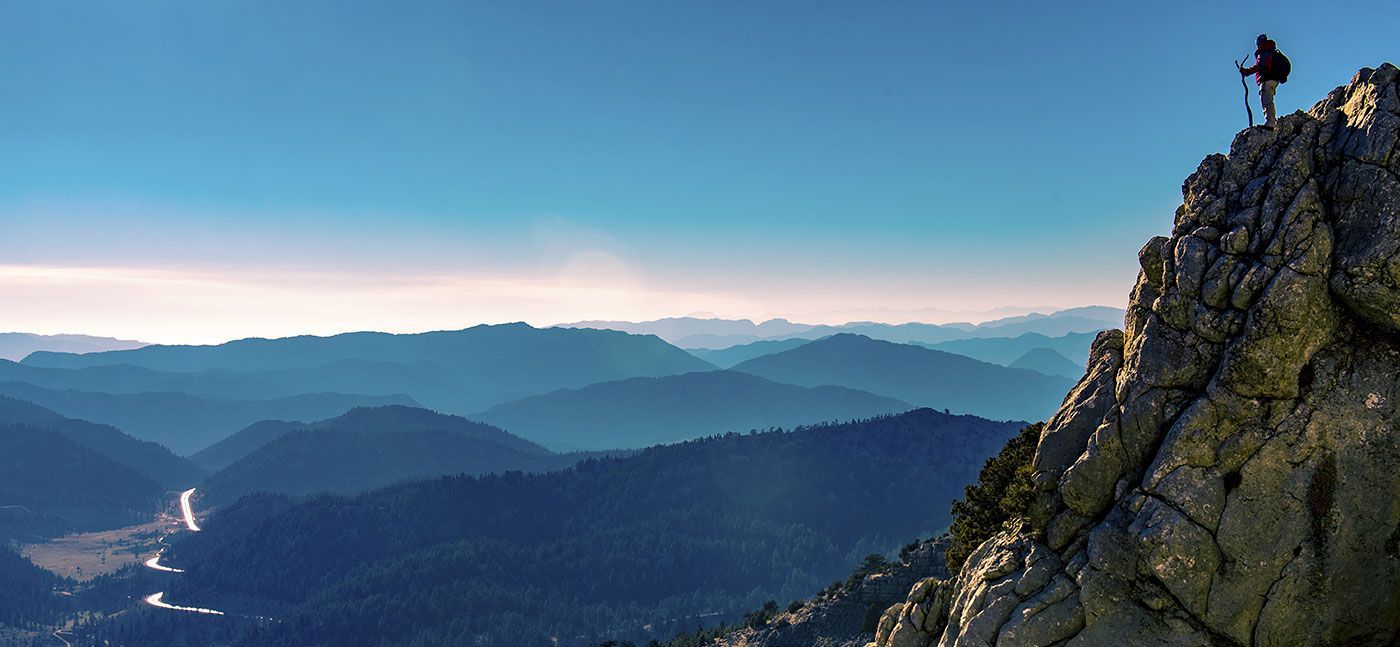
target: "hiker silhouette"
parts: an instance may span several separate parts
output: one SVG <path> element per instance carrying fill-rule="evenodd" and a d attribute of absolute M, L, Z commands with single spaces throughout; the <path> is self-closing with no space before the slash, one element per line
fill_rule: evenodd
<path fill-rule="evenodd" d="M 1268 130 L 1273 130 L 1277 123 L 1275 100 L 1278 85 L 1286 82 L 1291 69 L 1291 62 L 1278 49 L 1276 43 L 1265 34 L 1260 34 L 1256 40 L 1255 63 L 1249 67 L 1238 66 L 1242 76 L 1253 74 L 1259 89 L 1260 100 L 1265 116 L 1265 122 L 1261 127 Z"/>

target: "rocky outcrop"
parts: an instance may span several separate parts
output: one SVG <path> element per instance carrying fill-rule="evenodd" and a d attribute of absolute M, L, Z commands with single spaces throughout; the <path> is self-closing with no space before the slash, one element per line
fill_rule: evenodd
<path fill-rule="evenodd" d="M 911 586 L 920 581 L 940 581 L 948 577 L 945 564 L 946 538 L 924 541 L 905 555 L 902 560 L 882 572 L 868 575 L 838 594 L 815 598 L 771 620 L 766 627 L 739 629 L 717 640 L 714 645 L 726 647 L 862 647 L 870 640 L 876 622 L 882 620 L 880 614 L 893 603 L 905 598 Z"/>
<path fill-rule="evenodd" d="M 952 583 L 922 583 L 885 615 L 875 645 L 909 647 L 972 645 L 1383 645 L 1400 641 L 1400 267 L 1400 117 L 1399 70 L 1388 64 L 1361 72 L 1309 111 L 1284 117 L 1275 131 L 1251 130 L 1236 136 L 1228 155 L 1212 155 L 1186 180 L 1171 236 L 1154 238 L 1140 251 L 1141 269 L 1121 335 L 1107 334 L 1096 342 L 1088 372 L 1042 432 L 1033 466 L 1041 494 L 1027 518 L 979 546 Z"/>

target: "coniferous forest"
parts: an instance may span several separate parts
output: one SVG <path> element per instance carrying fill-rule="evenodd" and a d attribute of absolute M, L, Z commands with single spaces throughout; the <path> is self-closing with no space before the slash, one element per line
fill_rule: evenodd
<path fill-rule="evenodd" d="M 91 637 L 134 643 L 153 636 L 185 635 L 191 641 L 214 630 L 238 644 L 385 644 L 584 645 L 607 639 L 647 640 L 738 618 L 768 599 L 791 600 L 806 597 L 847 573 L 869 553 L 885 553 L 948 524 L 949 504 L 1019 426 L 924 410 L 859 422 L 721 436 L 648 449 L 626 458 L 591 459 L 558 473 L 447 477 L 386 488 L 355 497 L 322 496 L 299 502 L 278 496 L 248 496 L 206 521 L 205 531 L 176 543 L 166 561 L 189 571 L 169 582 L 168 598 L 230 611 L 228 617 L 207 619 L 140 609 L 97 626 Z M 905 513 L 884 513 L 896 501 Z"/>

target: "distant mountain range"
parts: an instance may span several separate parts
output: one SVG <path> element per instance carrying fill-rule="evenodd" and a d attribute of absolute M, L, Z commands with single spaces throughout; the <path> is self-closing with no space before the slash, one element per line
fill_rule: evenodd
<path fill-rule="evenodd" d="M 970 338 L 931 344 L 915 343 L 926 347 L 967 356 L 987 362 L 1008 366 L 1034 348 L 1049 348 L 1082 367 L 1087 363 L 1089 349 L 1097 332 L 1078 332 L 1053 337 L 1038 333 L 1025 333 L 1011 337 Z"/>
<path fill-rule="evenodd" d="M 1055 410 L 1075 380 L 987 363 L 963 356 L 909 344 L 898 344 L 844 332 L 788 350 L 760 357 L 735 365 L 732 370 L 758 375 L 774 381 L 805 386 L 838 385 L 900 399 L 913 404 L 1003 420 L 1042 420 Z"/>
<path fill-rule="evenodd" d="M 647 449 L 629 457 L 586 461 L 571 469 L 547 474 L 452 477 L 403 484 L 353 497 L 320 497 L 299 503 L 266 496 L 247 497 L 206 519 L 203 532 L 181 538 L 165 560 L 190 571 L 169 584 L 171 598 L 215 601 L 230 612 L 276 616 L 283 622 L 230 624 L 239 633 L 221 641 L 232 644 L 362 644 L 366 635 L 386 644 L 558 645 L 568 647 L 598 644 L 600 635 L 639 643 L 729 619 L 765 600 L 804 597 L 845 574 L 867 553 L 881 553 L 947 525 L 949 504 L 1018 426 L 923 409 L 898 416 L 782 432 L 733 434 Z M 198 644 L 206 623 L 134 612 L 102 625 L 103 635 L 123 644 Z M 887 514 L 889 501 L 899 501 L 900 514 Z"/>
<path fill-rule="evenodd" d="M 182 455 L 197 451 L 257 421 L 271 419 L 300 420 L 316 420 L 338 415 L 354 407 L 393 404 L 417 405 L 407 396 L 362 396 L 327 393 L 312 393 L 270 400 L 247 400 L 219 399 L 172 392 L 117 394 L 48 389 L 21 382 L 0 382 L 0 395 L 32 402 L 66 416 L 114 426 L 140 439 L 157 442 Z"/>
<path fill-rule="evenodd" d="M 345 359 L 308 368 L 245 370 L 211 369 L 188 372 L 174 372 L 124 364 L 100 365 L 74 369 L 45 367 L 0 360 L 0 381 L 19 381 L 51 389 L 123 394 L 175 392 L 216 399 L 259 400 L 275 399 L 310 393 L 334 393 L 377 396 L 412 394 L 412 399 L 426 405 L 444 409 L 467 407 L 482 397 L 465 389 L 452 378 L 445 367 L 431 362 L 418 362 L 410 366 L 396 362 Z"/>
<path fill-rule="evenodd" d="M 778 319 L 757 323 L 747 320 L 703 319 L 688 317 L 664 319 L 646 322 L 590 321 L 563 325 L 563 327 L 608 329 L 640 334 L 653 334 L 678 346 L 689 349 L 719 350 L 758 341 L 798 338 L 815 339 L 845 332 L 861 334 L 872 338 L 903 343 L 918 342 L 934 344 L 951 340 L 986 337 L 1013 337 L 1026 333 L 1036 333 L 1054 337 L 1072 333 L 1095 332 L 1105 329 L 1122 327 L 1125 312 L 1121 309 L 1102 306 L 1088 306 L 1057 311 L 1047 314 L 1036 313 L 1002 318 L 977 324 L 965 323 L 930 324 L 926 323 L 889 324 L 870 322 L 854 322 L 837 325 L 800 324 Z"/>
<path fill-rule="evenodd" d="M 1056 405 L 1066 389 L 1014 373 L 1004 382 L 993 367 L 914 353 L 919 370 L 892 369 L 869 357 L 847 364 L 776 367 L 774 357 L 812 357 L 823 350 L 789 354 L 854 330 L 871 339 L 921 343 L 1007 366 L 1036 348 L 1046 348 L 1081 364 L 1093 332 L 1121 320 L 1121 311 L 1095 307 L 1005 318 L 981 324 L 847 324 L 840 326 L 810 326 L 779 320 L 760 323 L 682 318 L 622 326 L 669 335 L 787 335 L 727 348 L 682 350 L 654 335 L 585 328 L 536 328 L 523 324 L 485 325 L 460 330 L 409 334 L 368 333 L 241 340 L 213 346 L 152 346 L 81 354 L 37 350 L 18 363 L 0 360 L 0 393 L 36 403 L 63 415 L 115 426 L 141 439 L 160 442 L 181 455 L 199 451 L 256 422 L 271 420 L 307 422 L 332 418 L 356 407 L 395 404 L 421 406 L 456 415 L 474 415 L 555 447 L 606 449 L 643 446 L 738 428 L 781 426 L 896 412 L 918 404 L 1000 418 L 1033 418 Z M 712 373 L 718 364 L 770 380 L 737 389 L 735 375 L 680 379 L 679 375 Z M 1072 378 L 1067 363 L 1028 358 L 1019 366 Z M 832 390 L 817 393 L 789 387 L 845 387 L 865 394 Z M 216 456 L 204 464 L 228 464 Z"/>
<path fill-rule="evenodd" d="M 710 371 L 652 378 L 634 378 L 551 392 L 500 405 L 472 416 L 558 450 L 633 448 L 681 441 L 712 434 L 856 419 L 903 412 L 915 408 L 906 402 L 840 386 L 803 387 L 777 383 L 752 374 L 730 371 Z"/>
<path fill-rule="evenodd" d="M 308 424 L 266 421 L 252 426 L 201 453 L 206 464 L 234 459 L 203 483 L 203 500 L 215 504 L 227 503 L 252 492 L 271 492 L 298 495 L 326 492 L 353 493 L 405 480 L 449 474 L 480 474 L 509 471 L 535 472 L 564 469 L 581 457 L 559 455 L 490 425 L 411 407 L 389 406 L 372 408 L 358 408 L 336 418 Z M 234 450 L 249 449 L 244 455 L 233 457 Z"/>
<path fill-rule="evenodd" d="M 1028 351 L 1009 365 L 1010 368 L 1027 369 L 1036 371 L 1049 375 L 1058 375 L 1077 380 L 1085 373 L 1085 366 L 1073 362 L 1051 348 L 1037 347 Z"/>
<path fill-rule="evenodd" d="M 140 349 L 79 355 L 43 352 L 32 354 L 21 363 L 28 367 L 79 369 L 127 365 L 183 376 L 148 375 L 141 379 L 177 384 L 180 391 L 244 400 L 261 389 L 260 398 L 329 391 L 375 395 L 405 394 L 419 403 L 452 413 L 468 413 L 522 397 L 609 380 L 710 370 L 715 367 L 653 336 L 589 329 L 537 329 L 525 324 L 481 325 L 463 330 L 407 334 L 364 332 L 322 337 L 306 336 L 277 339 L 246 339 L 213 346 L 148 346 Z M 100 391 L 124 387 L 108 386 Z"/>
<path fill-rule="evenodd" d="M 73 353 L 83 353 L 140 348 L 147 345 L 145 342 L 84 335 L 64 334 L 58 335 L 44 335 L 16 332 L 0 332 L 0 359 L 18 361 L 32 353 L 40 351 L 49 351 Z"/>
<path fill-rule="evenodd" d="M 687 350 L 694 355 L 719 367 L 726 369 L 750 359 L 791 349 L 809 343 L 812 339 L 800 337 L 781 340 L 762 340 L 720 349 L 692 348 Z"/>

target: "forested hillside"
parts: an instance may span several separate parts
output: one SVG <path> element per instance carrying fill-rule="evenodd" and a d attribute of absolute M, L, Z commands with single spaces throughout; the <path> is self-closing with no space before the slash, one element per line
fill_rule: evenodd
<path fill-rule="evenodd" d="M 196 465 L 212 471 L 220 470 L 288 433 L 312 428 L 312 423 L 294 422 L 275 420 L 263 420 L 255 423 L 189 456 L 189 460 Z"/>
<path fill-rule="evenodd" d="M 29 624 L 51 621 L 59 611 L 68 607 L 63 598 L 53 589 L 70 582 L 36 566 L 25 558 L 0 543 L 0 630 L 5 626 L 22 627 Z"/>
<path fill-rule="evenodd" d="M 206 521 L 205 531 L 178 543 L 169 558 L 190 572 L 172 584 L 171 596 L 233 606 L 260 615 L 277 614 L 283 622 L 246 628 L 240 644 L 372 644 L 375 639 L 390 643 L 520 645 L 550 644 L 583 645 L 601 637 L 666 638 L 678 629 L 730 618 L 767 600 L 806 597 L 849 571 L 867 553 L 884 552 L 947 524 L 949 504 L 1018 426 L 924 410 L 862 422 L 750 434 L 734 434 L 648 449 L 628 458 L 590 460 L 562 473 L 458 477 L 401 485 L 351 498 L 323 497 L 293 505 L 278 499 L 247 500 Z M 165 632 L 195 626 L 178 618 L 104 625 L 104 635 L 134 638 L 154 621 Z M 888 514 L 889 501 L 900 501 L 900 514 Z"/>
<path fill-rule="evenodd" d="M 269 422 L 253 426 L 240 433 L 234 445 L 251 445 L 254 439 L 271 438 L 211 476 L 203 485 L 203 500 L 213 504 L 226 503 L 253 491 L 302 495 L 326 492 L 354 493 L 400 481 L 449 474 L 480 474 L 509 471 L 539 472 L 570 467 L 580 457 L 555 454 L 539 446 L 489 425 L 411 407 L 355 408 L 343 416 L 311 424 Z M 216 454 L 230 455 L 230 447 L 225 445 Z"/>
<path fill-rule="evenodd" d="M 175 455 L 158 443 L 138 440 L 113 427 L 65 417 L 32 403 L 0 396 L 0 424 L 25 425 L 50 429 L 120 464 L 131 468 L 155 480 L 168 489 L 179 489 L 195 484 L 205 476 L 205 472 L 185 459 Z"/>
<path fill-rule="evenodd" d="M 38 516 L 32 519 L 12 514 L 2 518 L 24 525 L 18 530 L 29 533 L 34 524 L 46 523 L 44 517 L 61 519 L 75 529 L 89 530 L 115 527 L 145 520 L 158 509 L 165 489 L 155 481 L 88 448 L 53 430 L 35 426 L 0 424 L 0 506 L 15 506 Z M 14 530 L 0 529 L 0 535 L 10 535 Z"/>

